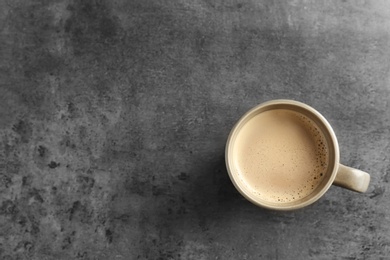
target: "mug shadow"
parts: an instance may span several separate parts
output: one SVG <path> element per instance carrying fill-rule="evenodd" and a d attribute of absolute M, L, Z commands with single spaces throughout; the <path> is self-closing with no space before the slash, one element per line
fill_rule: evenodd
<path fill-rule="evenodd" d="M 218 222 L 228 221 L 228 219 L 241 218 L 256 218 L 260 221 L 270 222 L 278 222 L 282 219 L 284 221 L 290 219 L 295 215 L 290 212 L 273 211 L 256 206 L 243 197 L 237 190 L 230 179 L 226 167 L 224 153 L 206 163 L 201 169 L 197 168 L 196 170 L 201 171 L 193 181 L 189 190 L 184 196 L 190 199 L 186 206 L 194 219 L 198 222 L 198 224 L 202 231 L 207 231 Z"/>

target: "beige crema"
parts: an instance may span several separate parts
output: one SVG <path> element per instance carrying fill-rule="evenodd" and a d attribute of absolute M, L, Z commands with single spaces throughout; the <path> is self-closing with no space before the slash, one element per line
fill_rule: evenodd
<path fill-rule="evenodd" d="M 250 119 L 243 127 L 238 134 L 235 144 L 236 162 L 239 177 L 250 191 L 262 199 L 270 202 L 279 203 L 292 202 L 306 197 L 316 189 L 323 179 L 327 170 L 329 158 L 326 140 L 316 124 L 309 118 L 297 112 L 284 109 L 276 109 L 263 112 Z"/>

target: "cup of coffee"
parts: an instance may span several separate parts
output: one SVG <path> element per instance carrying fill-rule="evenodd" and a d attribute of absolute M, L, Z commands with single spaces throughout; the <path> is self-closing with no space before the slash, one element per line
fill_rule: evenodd
<path fill-rule="evenodd" d="M 236 124 L 231 131 L 226 144 L 225 156 L 228 173 L 233 184 L 244 197 L 256 205 L 273 210 L 294 210 L 310 205 L 322 197 L 332 184 L 358 192 L 366 192 L 370 181 L 370 175 L 365 172 L 342 165 L 339 161 L 339 145 L 335 134 L 330 124 L 320 113 L 313 108 L 303 103 L 291 100 L 273 100 L 259 105 L 248 111 Z"/>

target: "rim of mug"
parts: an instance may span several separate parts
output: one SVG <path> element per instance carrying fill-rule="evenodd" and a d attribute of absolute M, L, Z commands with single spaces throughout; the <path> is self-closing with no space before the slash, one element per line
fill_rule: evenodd
<path fill-rule="evenodd" d="M 302 208 L 310 205 L 317 201 L 325 194 L 332 184 L 336 176 L 339 165 L 340 155 L 338 141 L 333 129 L 330 124 L 322 114 L 312 107 L 304 103 L 298 101 L 287 99 L 276 99 L 274 100 L 266 101 L 250 109 L 238 120 L 231 130 L 227 139 L 225 150 L 225 160 L 227 171 L 232 182 L 236 189 L 248 200 L 254 204 L 263 208 L 282 211 L 288 211 Z M 322 189 L 313 196 L 308 199 L 296 204 L 284 203 L 274 203 L 274 205 L 269 204 L 265 201 L 260 201 L 256 199 L 254 193 L 246 192 L 240 186 L 236 177 L 237 175 L 232 172 L 231 165 L 231 147 L 234 141 L 233 137 L 236 137 L 241 128 L 246 122 L 247 118 L 257 111 L 273 105 L 290 105 L 302 108 L 308 111 L 316 117 L 324 125 L 333 145 L 334 159 L 332 172 L 327 182 Z"/>

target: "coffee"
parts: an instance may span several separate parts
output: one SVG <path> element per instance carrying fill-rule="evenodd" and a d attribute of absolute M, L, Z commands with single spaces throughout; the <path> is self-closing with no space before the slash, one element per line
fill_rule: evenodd
<path fill-rule="evenodd" d="M 306 116 L 297 112 L 285 109 L 272 109 L 256 115 L 243 125 L 237 136 L 234 151 L 235 163 L 238 175 L 246 187 L 259 198 L 268 202 L 281 203 L 291 202 L 302 199 L 312 193 L 319 185 L 326 175 L 329 163 L 328 146 L 325 138 L 316 123 Z"/>

